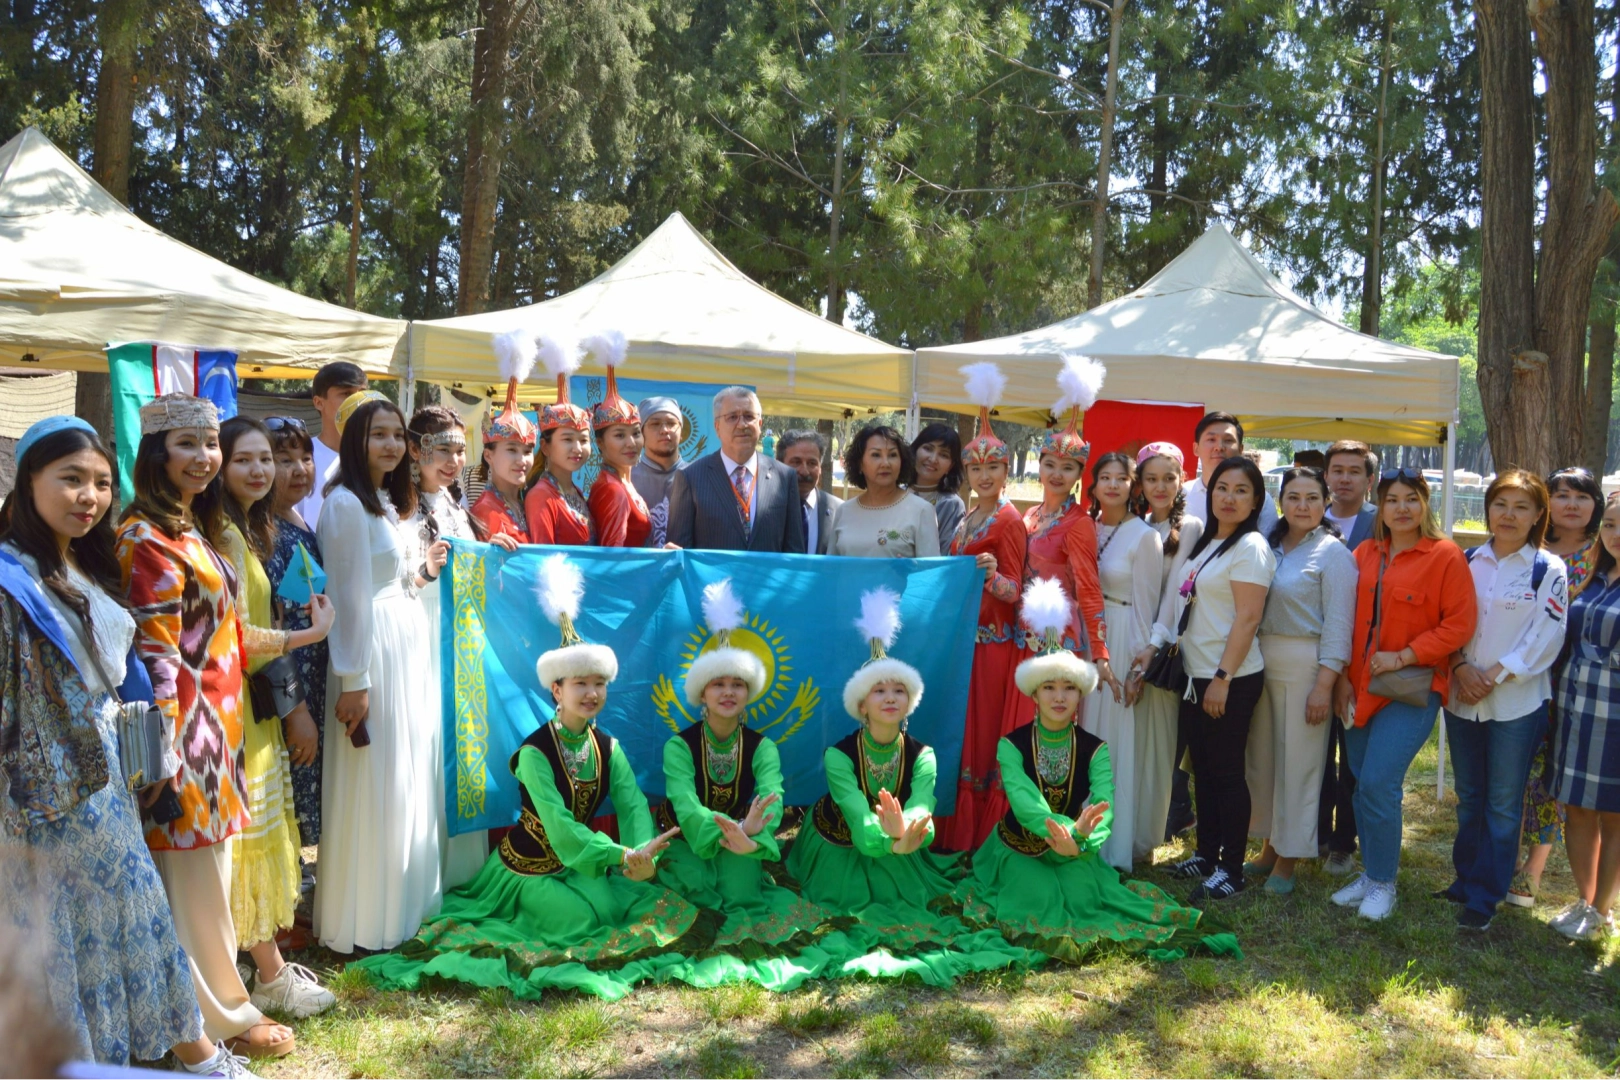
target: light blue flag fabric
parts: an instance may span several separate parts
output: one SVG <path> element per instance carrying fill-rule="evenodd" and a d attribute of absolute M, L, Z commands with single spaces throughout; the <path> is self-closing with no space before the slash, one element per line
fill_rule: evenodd
<path fill-rule="evenodd" d="M 684 697 L 683 672 L 712 643 L 702 620 L 702 587 L 728 576 L 747 613 L 747 628 L 731 633 L 731 643 L 754 652 L 764 662 L 768 685 L 749 708 L 748 725 L 778 742 L 789 805 L 809 804 L 825 791 L 821 752 L 857 727 L 841 706 L 844 682 L 871 654 L 854 625 L 863 592 L 884 584 L 901 595 L 902 628 L 890 654 L 918 668 L 926 689 L 908 731 L 935 749 L 938 764 L 938 814 L 951 813 L 960 759 L 982 572 L 967 557 L 899 560 L 710 551 L 524 546 L 511 555 L 494 546 L 452 539 L 442 585 L 442 656 L 447 820 L 452 835 L 514 823 L 519 811 L 517 785 L 508 761 L 528 735 L 553 715 L 550 691 L 540 686 L 535 668 L 539 655 L 559 645 L 559 632 L 541 612 L 537 591 L 542 558 L 562 551 L 582 569 L 587 586 L 576 628 L 583 640 L 613 647 L 620 666 L 598 724 L 621 742 L 646 793 L 663 793 L 662 747 L 669 737 L 698 719 Z"/>

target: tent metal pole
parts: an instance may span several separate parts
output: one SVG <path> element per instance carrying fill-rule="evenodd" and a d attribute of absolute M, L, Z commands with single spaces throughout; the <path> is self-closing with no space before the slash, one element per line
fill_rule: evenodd
<path fill-rule="evenodd" d="M 919 428 L 920 411 L 916 387 L 917 371 L 917 356 L 914 350 L 911 357 L 910 376 L 911 385 L 909 402 L 906 412 L 906 425 L 905 436 L 908 442 L 916 438 Z"/>
<path fill-rule="evenodd" d="M 415 411 L 415 388 L 414 359 L 412 352 L 412 333 L 415 322 L 408 322 L 405 335 L 406 345 L 405 386 L 401 395 L 402 409 L 408 421 Z"/>
<path fill-rule="evenodd" d="M 1455 522 L 1455 484 L 1457 423 L 1454 419 L 1444 430 L 1442 508 L 1442 528 L 1447 537 L 1451 535 Z M 1438 725 L 1436 794 L 1437 802 L 1443 800 L 1446 788 L 1445 764 L 1446 752 L 1446 730 L 1443 717 Z"/>

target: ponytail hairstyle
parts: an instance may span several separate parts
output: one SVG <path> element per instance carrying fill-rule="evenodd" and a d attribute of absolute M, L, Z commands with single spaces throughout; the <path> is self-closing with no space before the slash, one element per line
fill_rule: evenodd
<path fill-rule="evenodd" d="M 223 475 L 230 462 L 237 442 L 245 435 L 255 431 L 264 436 L 267 448 L 274 454 L 275 441 L 267 427 L 257 419 L 239 415 L 223 422 L 219 434 L 222 462 L 218 481 L 196 497 L 198 516 L 210 522 L 214 531 L 204 534 L 215 550 L 223 550 L 223 533 L 227 522 L 234 525 L 243 537 L 250 551 L 262 562 L 268 562 L 274 556 L 276 531 L 274 508 L 274 483 L 267 493 L 245 510 L 224 484 Z"/>
<path fill-rule="evenodd" d="M 32 478 L 54 462 L 88 449 L 104 458 L 116 485 L 118 472 L 112 454 L 97 435 L 79 428 L 69 428 L 39 437 L 17 463 L 15 486 L 0 508 L 0 543 L 10 543 L 37 563 L 41 584 L 58 597 L 91 628 L 91 617 L 88 600 L 68 579 L 64 559 L 56 531 L 40 517 L 32 494 Z M 68 546 L 81 572 L 122 606 L 127 606 L 120 565 L 115 554 L 115 537 L 110 506 L 85 536 L 71 540 Z"/>
<path fill-rule="evenodd" d="M 1120 464 L 1125 470 L 1128 487 L 1128 491 L 1134 491 L 1137 478 L 1134 461 L 1131 456 L 1119 451 L 1103 454 L 1096 462 L 1092 469 L 1092 483 L 1086 490 L 1089 506 L 1087 511 L 1094 520 L 1100 517 L 1101 505 L 1096 495 L 1097 478 L 1104 467 L 1111 464 Z M 1126 503 L 1127 513 L 1130 513 L 1130 495 L 1128 494 Z"/>
<path fill-rule="evenodd" d="M 1179 485 L 1167 517 L 1169 529 L 1163 544 L 1163 554 L 1167 559 L 1178 554 L 1181 537 L 1180 532 L 1185 512 L 1186 498 L 1184 479 Z M 1137 464 L 1129 506 L 1132 513 L 1151 524 L 1152 507 L 1145 494 L 1142 478 L 1148 462 L 1158 459 L 1174 462 L 1174 458 L 1164 454 L 1156 454 Z M 1181 463 L 1177 463 L 1178 478 L 1181 473 Z"/>
<path fill-rule="evenodd" d="M 1259 531 L 1259 517 L 1264 504 L 1264 480 L 1257 464 L 1241 455 L 1223 459 L 1206 481 L 1209 500 L 1205 508 L 1207 516 L 1204 529 L 1189 555 L 1189 561 L 1198 557 L 1216 537 L 1218 529 L 1212 506 L 1216 484 L 1225 473 L 1236 470 L 1243 472 L 1245 478 L 1252 484 L 1254 505 L 1248 517 L 1227 537 L 1220 544 L 1212 558 L 1218 558 L 1232 547 L 1247 533 Z"/>

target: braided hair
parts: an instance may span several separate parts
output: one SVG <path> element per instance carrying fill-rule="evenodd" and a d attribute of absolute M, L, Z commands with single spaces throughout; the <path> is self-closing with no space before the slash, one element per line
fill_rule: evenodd
<path fill-rule="evenodd" d="M 1178 553 L 1181 538 L 1180 533 L 1186 506 L 1186 493 L 1184 484 L 1179 486 L 1167 517 L 1169 529 L 1163 544 L 1163 555 L 1167 560 Z M 1142 478 L 1147 461 L 1140 463 L 1133 479 L 1132 495 L 1128 504 L 1130 512 L 1151 524 L 1152 507 L 1144 493 Z M 1175 460 L 1165 455 L 1154 455 L 1169 461 Z"/>

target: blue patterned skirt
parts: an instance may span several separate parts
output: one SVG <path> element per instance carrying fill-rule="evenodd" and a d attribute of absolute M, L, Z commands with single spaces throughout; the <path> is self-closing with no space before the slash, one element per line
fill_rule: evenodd
<path fill-rule="evenodd" d="M 111 774 L 107 785 L 59 819 L 29 828 L 24 836 L 32 858 L 11 859 L 4 885 L 13 915 L 29 941 L 37 946 L 53 1007 L 74 1032 L 73 1056 L 106 1064 L 160 1060 L 175 1045 L 202 1037 L 202 1023 L 187 958 L 177 939 L 166 894 L 143 837 L 137 806 L 120 777 L 112 708 L 104 710 L 99 724 Z"/>

